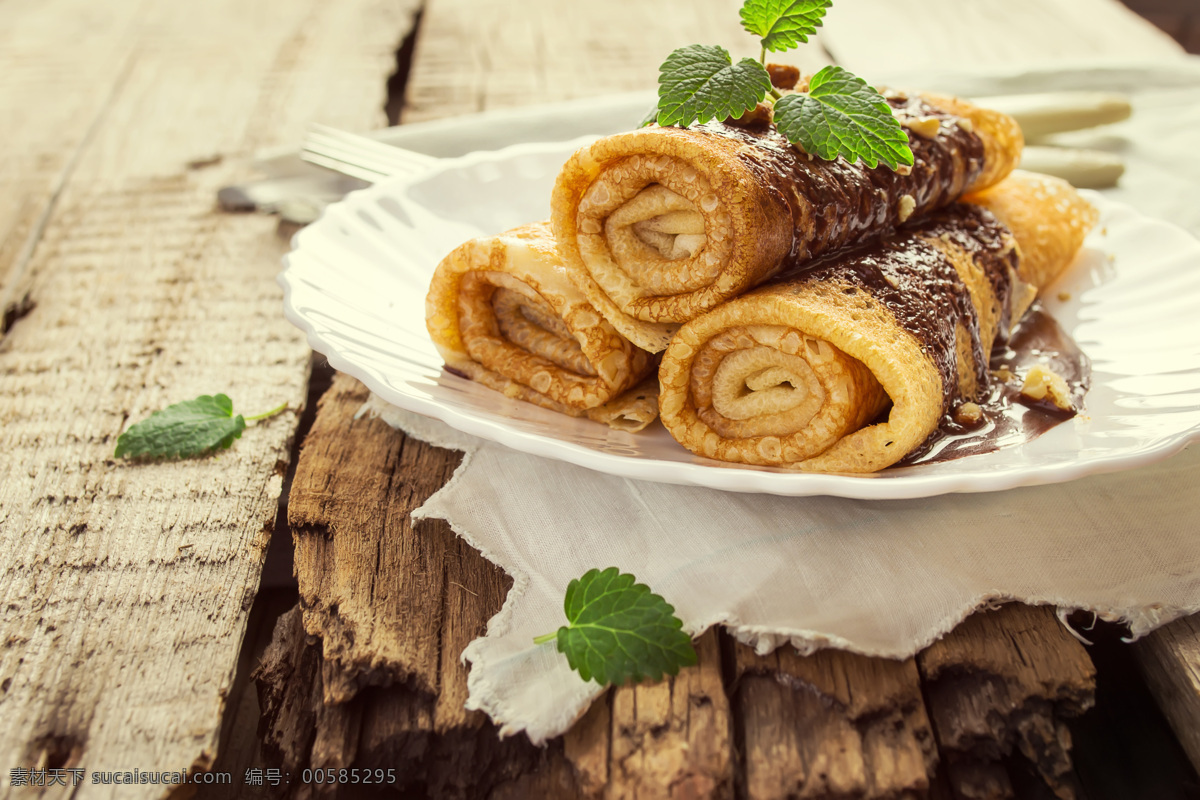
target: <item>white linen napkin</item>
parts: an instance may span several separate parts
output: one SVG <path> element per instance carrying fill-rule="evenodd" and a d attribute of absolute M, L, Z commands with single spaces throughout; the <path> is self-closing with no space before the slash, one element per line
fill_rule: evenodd
<path fill-rule="evenodd" d="M 535 645 L 532 639 L 564 625 L 563 596 L 568 582 L 592 568 L 614 566 L 633 574 L 672 603 L 690 634 L 719 623 L 763 653 L 787 641 L 807 652 L 828 645 L 874 656 L 908 657 L 942 635 L 982 604 L 1004 599 L 1093 611 L 1103 618 L 1127 621 L 1135 637 L 1200 607 L 1200 518 L 1195 499 L 1200 480 L 1200 447 L 1153 466 L 1056 485 L 901 501 L 867 501 L 825 497 L 797 498 L 744 494 L 628 480 L 525 454 L 454 431 L 442 423 L 403 411 L 373 397 L 364 409 L 422 440 L 467 452 L 453 479 L 413 515 L 446 519 L 457 533 L 512 576 L 515 584 L 502 610 L 462 655 L 471 664 L 468 707 L 486 711 L 507 735 L 522 730 L 536 743 L 564 732 L 603 689 L 572 672 L 553 644 Z M 987 76 L 910 76 L 891 85 L 925 86 L 970 95 L 1073 89 L 1127 90 L 1133 94 L 1135 114 L 1126 122 L 1070 137 L 1073 144 L 1117 151 L 1128 161 L 1126 176 L 1110 196 L 1200 234 L 1200 155 L 1194 152 L 1195 131 L 1200 129 L 1200 71 L 1187 60 L 1180 65 Z"/>

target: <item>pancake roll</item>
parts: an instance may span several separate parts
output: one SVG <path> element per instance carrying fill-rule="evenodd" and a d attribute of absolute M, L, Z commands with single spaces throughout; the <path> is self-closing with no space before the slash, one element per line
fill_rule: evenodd
<path fill-rule="evenodd" d="M 790 269 L 766 284 L 683 325 L 664 353 L 660 373 L 660 416 L 672 436 L 694 453 L 719 460 L 823 472 L 871 473 L 895 463 L 923 443 L 958 404 L 982 399 L 990 383 L 988 364 L 993 344 L 1017 321 L 1039 289 L 1065 270 L 1096 220 L 1096 211 L 1063 181 L 1016 172 L 1000 185 L 860 248 Z"/>
<path fill-rule="evenodd" d="M 631 344 L 613 328 L 569 281 L 546 222 L 516 228 L 497 236 L 472 240 L 455 249 L 436 267 L 426 301 L 426 326 L 448 368 L 507 395 L 573 416 L 586 416 L 621 430 L 638 431 L 657 417 L 655 357 Z"/>
<path fill-rule="evenodd" d="M 739 126 L 716 121 L 685 128 L 653 126 L 599 140 L 575 153 L 562 168 L 552 194 L 552 224 L 558 245 L 573 281 L 613 326 L 645 350 L 660 352 L 679 325 L 787 269 L 948 205 L 965 192 L 981 190 L 999 181 L 1015 167 L 1023 144 L 1019 128 L 1010 117 L 949 97 L 892 95 L 887 99 L 907 133 L 916 163 L 901 170 L 813 158 L 791 144 L 766 121 Z"/>

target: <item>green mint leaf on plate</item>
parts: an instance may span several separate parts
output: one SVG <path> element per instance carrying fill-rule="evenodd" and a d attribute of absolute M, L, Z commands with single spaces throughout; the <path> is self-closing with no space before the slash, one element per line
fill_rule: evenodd
<path fill-rule="evenodd" d="M 673 125 L 686 126 L 695 121 L 703 123 L 713 119 L 723 119 L 740 116 L 763 100 L 771 87 L 769 75 L 763 65 L 753 59 L 745 58 L 733 65 L 729 52 L 718 46 L 692 45 L 672 51 L 660 68 L 657 123 L 662 126 Z"/>
<path fill-rule="evenodd" d="M 569 623 L 553 634 L 534 641 L 544 641 L 556 637 L 558 650 L 566 655 L 569 665 L 586 680 L 618 685 L 647 678 L 660 680 L 664 674 L 676 675 L 681 666 L 696 664 L 696 654 L 688 634 L 682 631 L 682 622 L 675 616 L 673 607 L 630 574 L 620 573 L 616 566 L 603 570 L 594 569 L 569 584 L 565 598 L 564 607 Z"/>
<path fill-rule="evenodd" d="M 860 78 L 840 67 L 825 67 L 810 79 L 808 93 L 786 95 L 775 104 L 774 119 L 778 130 L 792 142 L 800 145 L 806 152 L 827 160 L 843 156 L 851 163 L 861 158 L 868 167 L 874 168 L 881 161 L 894 170 L 898 164 L 913 165 L 913 157 L 906 133 L 895 118 L 889 105 L 876 90 Z"/>
<path fill-rule="evenodd" d="M 832 4 L 832 0 L 746 0 L 740 12 L 744 29 L 760 37 L 763 49 L 773 52 L 781 52 L 792 49 L 807 41 L 821 24 L 827 8 Z"/>
<path fill-rule="evenodd" d="M 246 428 L 246 420 L 241 414 L 234 416 L 232 401 L 225 394 L 203 395 L 192 400 L 174 404 L 133 425 L 119 436 L 114 457 L 186 458 L 200 455 L 219 448 L 229 448 Z M 254 420 L 272 416 L 287 407 L 286 403 L 271 411 L 248 419 Z"/>

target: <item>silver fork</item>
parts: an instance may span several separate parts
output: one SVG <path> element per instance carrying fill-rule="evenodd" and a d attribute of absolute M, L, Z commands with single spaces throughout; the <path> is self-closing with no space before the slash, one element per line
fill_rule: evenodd
<path fill-rule="evenodd" d="M 369 137 L 340 130 L 329 126 L 314 123 L 310 126 L 302 147 L 301 158 L 306 161 L 374 184 L 392 176 L 417 174 L 430 168 L 439 159 L 390 145 Z"/>

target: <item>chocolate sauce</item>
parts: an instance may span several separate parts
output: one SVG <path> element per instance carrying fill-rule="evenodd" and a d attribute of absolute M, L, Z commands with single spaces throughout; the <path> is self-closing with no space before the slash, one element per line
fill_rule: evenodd
<path fill-rule="evenodd" d="M 943 123 L 937 137 L 928 138 L 906 131 L 915 160 L 910 173 L 903 175 L 884 165 L 872 168 L 840 158 L 830 161 L 806 155 L 772 127 L 749 129 L 714 121 L 695 127 L 709 134 L 733 140 L 742 145 L 737 154 L 761 186 L 765 186 L 792 213 L 794 229 L 806 233 L 795 238 L 787 262 L 796 264 L 900 225 L 909 215 L 902 215 L 900 199 L 907 194 L 915 201 L 910 213 L 913 220 L 951 203 L 966 190 L 984 168 L 984 148 L 980 136 L 957 125 L 953 116 L 917 98 L 893 98 L 888 100 L 900 120 L 934 117 Z"/>
<path fill-rule="evenodd" d="M 864 292 L 890 312 L 900 328 L 915 337 L 941 376 L 943 388 L 941 425 L 924 443 L 896 465 L 901 466 L 959 458 L 1029 441 L 1074 415 L 1045 402 L 1033 402 L 1019 394 L 1023 377 L 1036 363 L 1048 367 L 1067 381 L 1074 407 L 1080 408 L 1090 382 L 1090 362 L 1067 333 L 1036 304 L 1012 332 L 999 330 L 994 344 L 981 342 L 977 309 L 953 262 L 939 243 L 965 252 L 986 275 L 998 300 L 1001 320 L 1009 316 L 1012 277 L 1016 272 L 1019 257 L 1010 232 L 987 209 L 960 203 L 932 215 L 914 226 L 906 226 L 851 250 L 793 266 L 768 283 L 769 291 L 816 282 L 839 284 L 847 294 Z M 960 324 L 971 335 L 979 397 L 960 397 L 956 332 Z M 981 406 L 981 418 L 972 426 L 957 421 L 955 412 L 967 401 Z M 1014 375 L 1007 383 L 992 374 L 1006 369 Z M 886 421 L 887 411 L 875 422 Z"/>
<path fill-rule="evenodd" d="M 992 348 L 980 341 L 978 313 L 952 260 L 932 241 L 942 239 L 968 254 L 987 275 L 1002 306 L 1001 317 L 1007 314 L 1011 277 L 1017 258 L 1010 234 L 986 209 L 959 203 L 926 219 L 921 225 L 895 231 L 849 253 L 838 253 L 795 267 L 777 277 L 771 285 L 793 282 L 798 286 L 813 282 L 831 282 L 846 286 L 844 292 L 864 291 L 889 310 L 901 328 L 914 336 L 941 376 L 943 388 L 942 414 L 947 414 L 958 395 L 959 387 L 956 333 L 960 322 L 972 338 L 977 386 L 985 387 L 989 385 L 988 354 Z"/>
<path fill-rule="evenodd" d="M 1021 378 L 1033 365 L 1042 364 L 1064 378 L 1071 392 L 1072 405 L 1077 409 L 1082 408 L 1084 397 L 1090 385 L 1091 362 L 1073 340 L 1052 317 L 1035 304 L 1013 332 L 1006 346 L 998 346 L 992 357 L 991 367 L 994 372 L 1006 369 L 1018 376 L 1007 382 L 993 377 L 987 398 L 981 403 L 982 417 L 978 424 L 968 427 L 957 423 L 952 412 L 946 415 L 938 429 L 924 443 L 895 466 L 904 466 L 945 461 L 985 453 L 1031 441 L 1060 423 L 1074 416 L 1076 412 L 1062 410 L 1047 402 L 1033 402 L 1020 394 Z"/>

